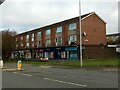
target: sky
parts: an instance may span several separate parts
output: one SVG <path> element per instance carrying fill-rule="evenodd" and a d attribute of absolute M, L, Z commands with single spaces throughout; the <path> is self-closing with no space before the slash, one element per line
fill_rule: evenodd
<path fill-rule="evenodd" d="M 9 29 L 13 31 L 17 31 L 17 33 L 20 33 L 28 31 L 48 25 L 68 19 L 76 17 L 80 15 L 78 10 L 81 10 L 81 15 L 95 11 L 107 24 L 106 30 L 106 34 L 118 33 L 118 1 L 120 0 L 81 0 L 81 9 L 80 9 L 79 8 L 79 0 L 5 0 L 5 1 L 0 7 L 0 30 L 4 30 Z"/>

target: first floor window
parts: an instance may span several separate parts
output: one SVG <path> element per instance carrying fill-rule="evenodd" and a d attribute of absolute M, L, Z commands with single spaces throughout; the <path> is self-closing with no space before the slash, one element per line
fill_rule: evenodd
<path fill-rule="evenodd" d="M 29 42 L 27 42 L 26 45 L 27 48 L 29 48 Z"/>
<path fill-rule="evenodd" d="M 21 47 L 23 47 L 23 43 L 21 43 Z"/>
<path fill-rule="evenodd" d="M 57 37 L 56 40 L 56 46 L 62 45 L 62 37 Z"/>
<path fill-rule="evenodd" d="M 32 41 L 32 47 L 34 47 L 34 41 Z"/>
<path fill-rule="evenodd" d="M 68 37 L 69 44 L 75 44 L 76 42 L 76 35 L 73 35 Z"/>
<path fill-rule="evenodd" d="M 46 46 L 49 46 L 50 44 L 50 39 L 46 39 Z"/>
<path fill-rule="evenodd" d="M 41 41 L 37 41 L 37 46 L 40 47 L 41 45 Z"/>

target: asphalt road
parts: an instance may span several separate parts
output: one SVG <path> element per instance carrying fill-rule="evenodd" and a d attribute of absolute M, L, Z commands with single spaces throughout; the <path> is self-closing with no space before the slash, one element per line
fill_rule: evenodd
<path fill-rule="evenodd" d="M 9 67 L 7 69 L 3 69 L 3 80 L 2 82 L 3 88 L 118 88 L 118 72 L 110 72 L 98 70 L 88 70 L 82 69 L 64 68 L 56 67 L 56 68 L 49 66 L 30 65 L 23 65 L 23 71 L 17 71 L 16 68 L 16 64 L 6 64 L 5 67 Z"/>

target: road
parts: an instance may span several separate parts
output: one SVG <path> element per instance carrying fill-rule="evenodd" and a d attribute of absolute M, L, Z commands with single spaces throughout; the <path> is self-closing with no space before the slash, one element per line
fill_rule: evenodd
<path fill-rule="evenodd" d="M 6 69 L 3 69 L 3 88 L 117 88 L 118 86 L 118 72 L 110 72 L 98 70 L 90 70 L 70 68 L 64 68 L 56 67 L 46 66 L 32 65 L 24 64 L 23 67 L 24 70 L 20 71 L 16 70 L 16 64 L 6 64 L 5 67 L 10 67 Z"/>

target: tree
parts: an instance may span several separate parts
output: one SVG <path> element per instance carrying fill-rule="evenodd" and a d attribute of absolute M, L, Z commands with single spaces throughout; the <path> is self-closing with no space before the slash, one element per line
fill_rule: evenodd
<path fill-rule="evenodd" d="M 14 35 L 15 37 L 16 33 L 15 31 L 4 30 L 3 32 L 2 30 L 2 58 L 4 59 L 8 58 L 7 59 L 11 57 L 12 51 L 15 47 L 15 40 Z"/>

